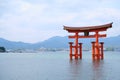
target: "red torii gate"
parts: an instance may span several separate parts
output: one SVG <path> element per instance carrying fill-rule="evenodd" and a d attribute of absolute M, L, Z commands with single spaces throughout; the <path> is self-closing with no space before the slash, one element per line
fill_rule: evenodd
<path fill-rule="evenodd" d="M 81 38 L 96 38 L 96 41 L 95 42 L 91 42 L 92 44 L 92 59 L 95 60 L 95 59 L 99 60 L 104 58 L 103 50 L 103 46 L 104 42 L 100 42 L 99 44 L 99 37 L 106 37 L 106 34 L 100 34 L 99 32 L 105 31 L 109 28 L 111 28 L 113 23 L 108 23 L 110 24 L 107 24 L 95 26 L 80 27 L 74 27 L 64 26 L 64 30 L 66 30 L 70 33 L 75 33 L 75 35 L 71 36 L 67 36 L 70 38 L 75 38 L 75 45 L 73 45 L 73 42 L 69 42 L 70 46 L 70 59 L 72 59 L 72 57 L 75 57 L 75 59 L 79 59 L 78 58 L 82 59 L 82 43 L 78 43 L 78 39 Z M 96 33 L 94 34 L 89 35 L 90 32 L 94 33 L 92 32 Z M 84 33 L 84 35 L 79 35 L 79 33 Z M 73 50 L 74 48 L 74 52 L 73 54 Z"/>

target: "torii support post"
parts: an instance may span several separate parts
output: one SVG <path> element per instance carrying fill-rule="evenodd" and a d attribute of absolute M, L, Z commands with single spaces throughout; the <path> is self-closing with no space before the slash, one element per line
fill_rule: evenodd
<path fill-rule="evenodd" d="M 99 43 L 99 33 L 97 31 L 95 35 L 96 40 L 95 45 L 96 49 L 95 47 L 96 50 L 95 53 L 96 51 L 95 55 L 98 61 L 99 59 L 100 61 L 100 56 Z"/>
<path fill-rule="evenodd" d="M 79 58 L 82 59 L 82 43 L 78 43 L 78 47 L 76 49 L 76 46 L 73 46 L 73 42 L 69 42 L 70 47 L 69 45 L 70 49 L 70 54 L 69 55 L 71 60 L 72 60 L 74 56 L 76 60 L 77 59 Z M 73 53 L 73 48 L 76 50 L 74 54 Z M 79 52 L 78 50 L 79 48 Z M 76 52 L 77 52 L 77 53 L 76 54 Z"/>
<path fill-rule="evenodd" d="M 82 58 L 82 43 L 79 43 L 79 56 L 81 60 Z"/>
<path fill-rule="evenodd" d="M 92 59 L 95 60 L 95 42 L 91 42 L 92 44 Z"/>
<path fill-rule="evenodd" d="M 95 39 L 96 37 L 96 42 L 92 42 L 92 57 L 94 61 L 96 59 L 99 60 L 101 59 L 101 61 L 104 57 L 103 50 L 103 44 L 105 43 L 101 42 L 99 44 L 99 34 L 100 33 L 96 32 L 96 36 Z"/>
<path fill-rule="evenodd" d="M 92 59 L 95 60 L 101 60 L 99 59 L 103 60 L 104 59 L 104 55 L 103 50 L 104 52 L 103 47 L 104 42 L 100 42 L 99 46 L 100 47 L 96 47 L 95 43 L 97 42 L 91 42 L 92 44 Z M 98 48 L 99 48 L 99 54 L 98 56 L 97 49 Z"/>
<path fill-rule="evenodd" d="M 101 46 L 101 58 L 103 61 L 104 58 L 103 47 L 104 42 L 100 42 Z"/>
<path fill-rule="evenodd" d="M 75 59 L 78 59 L 78 32 L 76 32 L 75 35 L 75 54 L 74 52 Z"/>
<path fill-rule="evenodd" d="M 72 59 L 72 55 L 73 57 L 72 50 L 72 46 L 73 42 L 69 42 L 70 46 L 70 56 L 69 54 L 71 61 Z"/>

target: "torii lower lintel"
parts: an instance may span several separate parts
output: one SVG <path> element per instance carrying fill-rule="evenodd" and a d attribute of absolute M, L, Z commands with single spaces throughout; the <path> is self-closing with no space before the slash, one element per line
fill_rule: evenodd
<path fill-rule="evenodd" d="M 84 36 L 82 35 L 77 37 L 80 38 L 95 38 L 95 35 Z M 106 37 L 108 35 L 104 34 L 101 34 L 97 36 L 101 37 Z M 70 38 L 75 38 L 75 34 L 74 36 L 67 36 Z"/>

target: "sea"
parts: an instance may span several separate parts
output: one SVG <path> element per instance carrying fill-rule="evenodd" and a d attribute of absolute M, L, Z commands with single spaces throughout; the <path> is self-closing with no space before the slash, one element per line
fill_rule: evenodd
<path fill-rule="evenodd" d="M 120 80 L 120 52 L 116 52 L 108 51 L 104 52 L 104 60 L 97 61 L 93 61 L 92 59 L 91 52 L 83 51 L 83 56 L 82 60 L 74 60 L 76 59 L 70 60 L 69 57 L 69 52 L 65 51 L 61 51 L 57 52 L 49 52 L 31 53 L 0 53 L 0 80 Z"/>

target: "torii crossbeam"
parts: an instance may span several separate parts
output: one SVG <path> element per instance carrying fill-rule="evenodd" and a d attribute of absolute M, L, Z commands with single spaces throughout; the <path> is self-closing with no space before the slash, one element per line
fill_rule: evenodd
<path fill-rule="evenodd" d="M 91 42 L 92 44 L 92 59 L 95 60 L 99 60 L 104 58 L 103 50 L 103 46 L 104 42 L 99 42 L 99 38 L 102 37 L 106 37 L 106 34 L 102 34 L 98 33 L 101 32 L 105 31 L 109 28 L 111 28 L 113 23 L 109 23 L 107 24 L 95 26 L 91 26 L 79 27 L 74 27 L 64 26 L 64 30 L 66 30 L 70 33 L 75 33 L 75 35 L 71 36 L 67 36 L 70 38 L 74 38 L 75 40 L 75 42 L 73 46 L 73 42 L 69 42 L 70 46 L 70 59 L 72 59 L 72 57 L 76 57 L 74 58 L 77 59 L 80 57 L 81 60 L 82 58 L 82 43 L 78 43 L 78 39 L 81 38 L 94 38 L 97 40 L 95 42 Z M 84 33 L 84 35 L 79 35 L 79 33 Z M 90 32 L 95 33 L 90 35 L 89 34 Z M 73 54 L 73 50 L 74 48 L 74 52 Z"/>

